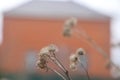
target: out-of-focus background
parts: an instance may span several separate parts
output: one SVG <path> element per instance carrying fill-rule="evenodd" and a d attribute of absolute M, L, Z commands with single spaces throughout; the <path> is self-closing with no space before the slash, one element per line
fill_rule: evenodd
<path fill-rule="evenodd" d="M 81 47 L 85 49 L 88 55 L 88 60 L 89 60 L 88 64 L 89 74 L 92 80 L 115 80 L 120 78 L 120 71 L 116 70 L 113 66 L 109 69 L 105 68 L 106 61 L 94 48 L 89 45 L 82 39 L 80 40 L 73 36 L 70 38 L 66 38 L 62 36 L 62 30 L 64 23 L 65 20 L 71 17 L 76 17 L 78 20 L 78 28 L 81 27 L 98 43 L 98 45 L 102 47 L 108 54 L 110 58 L 114 63 L 115 64 L 120 67 L 120 0 L 0 0 L 0 80 L 35 80 L 61 80 L 61 78 L 52 72 L 48 73 L 43 72 L 36 70 L 35 64 L 37 59 L 37 54 L 41 48 L 52 43 L 56 44 L 57 45 L 59 49 L 59 53 L 57 54 L 59 58 L 68 69 L 69 69 L 69 65 L 68 67 L 69 61 L 69 55 L 74 52 L 77 48 Z M 72 72 L 71 74 L 75 80 L 87 80 L 85 76 L 86 76 L 82 70 L 81 70 L 77 72 Z"/>

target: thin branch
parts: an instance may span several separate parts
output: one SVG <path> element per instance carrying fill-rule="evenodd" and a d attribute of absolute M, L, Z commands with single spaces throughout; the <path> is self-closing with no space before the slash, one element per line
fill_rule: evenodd
<path fill-rule="evenodd" d="M 67 73 L 65 73 L 68 78 L 68 80 L 72 80 L 72 79 L 68 71 L 65 72 Z"/>
<path fill-rule="evenodd" d="M 68 80 L 72 80 L 72 79 L 68 71 L 67 69 L 66 71 L 66 68 L 64 66 L 59 60 L 56 56 L 55 53 L 51 53 L 54 55 L 52 57 L 54 58 L 49 57 L 59 68 L 63 71 L 66 76 L 67 76 Z"/>
<path fill-rule="evenodd" d="M 54 69 L 53 69 L 49 67 L 48 68 L 48 69 L 54 72 L 59 75 L 59 76 L 63 78 L 63 80 L 67 80 L 63 75 Z"/>
<path fill-rule="evenodd" d="M 80 63 L 82 67 L 86 73 L 86 75 L 88 79 L 89 80 L 91 80 L 89 75 L 88 71 L 81 62 Z"/>
<path fill-rule="evenodd" d="M 75 29 L 75 32 L 79 34 L 75 36 L 78 38 L 80 38 L 81 35 L 83 37 L 84 37 L 90 45 L 94 47 L 96 50 L 102 54 L 104 58 L 109 59 L 111 65 L 115 67 L 116 69 L 120 70 L 120 68 L 117 66 L 110 60 L 108 55 L 107 54 L 96 42 L 89 36 L 87 34 L 84 30 L 80 29 L 81 30 Z M 79 35 L 80 35 L 80 36 L 79 36 Z"/>
<path fill-rule="evenodd" d="M 62 66 L 55 58 L 55 57 L 52 56 L 51 58 L 49 55 L 49 59 L 52 61 L 64 72 L 66 71 Z"/>
<path fill-rule="evenodd" d="M 55 54 L 54 57 L 59 65 L 61 65 L 61 66 L 64 70 L 66 72 L 64 72 L 68 78 L 68 80 L 72 80 L 72 79 L 68 71 L 64 66 L 59 60 L 56 56 Z"/>
<path fill-rule="evenodd" d="M 80 31 L 76 29 L 75 28 L 75 32 L 84 37 L 91 45 L 92 46 L 97 50 L 106 58 L 108 58 L 108 56 L 106 52 L 99 46 L 98 45 L 90 36 L 88 36 L 86 32 L 81 29 L 80 30 Z"/>
<path fill-rule="evenodd" d="M 68 72 L 67 71 L 66 69 L 56 56 L 54 56 L 55 59 L 57 64 L 61 67 L 64 72 Z"/>

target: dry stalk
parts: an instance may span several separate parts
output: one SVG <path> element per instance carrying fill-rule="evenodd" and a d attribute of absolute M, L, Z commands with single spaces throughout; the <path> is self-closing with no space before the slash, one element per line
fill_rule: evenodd
<path fill-rule="evenodd" d="M 118 70 L 120 70 L 120 68 L 117 66 L 110 60 L 108 55 L 107 54 L 96 42 L 89 36 L 87 34 L 83 29 L 78 29 L 80 30 L 76 29 L 73 31 L 75 32 L 79 35 L 76 35 L 77 38 L 82 38 L 80 36 L 84 37 L 87 42 L 93 47 L 100 53 L 101 53 L 103 57 L 109 60 L 110 64 L 116 68 Z"/>
<path fill-rule="evenodd" d="M 68 71 L 64 66 L 59 60 L 56 56 L 55 53 L 50 53 L 54 55 L 52 57 L 48 57 L 61 69 L 66 76 L 67 76 L 68 80 L 72 80 L 72 79 Z"/>
<path fill-rule="evenodd" d="M 53 69 L 49 67 L 48 68 L 48 69 L 54 72 L 60 76 L 62 78 L 64 79 L 62 80 L 67 80 L 62 74 L 54 69 Z"/>
<path fill-rule="evenodd" d="M 89 80 L 91 80 L 87 69 L 86 69 L 82 63 L 80 63 L 80 64 L 85 72 L 88 79 Z"/>

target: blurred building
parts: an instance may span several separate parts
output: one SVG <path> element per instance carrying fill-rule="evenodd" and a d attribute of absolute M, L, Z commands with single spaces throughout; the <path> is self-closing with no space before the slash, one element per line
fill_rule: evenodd
<path fill-rule="evenodd" d="M 89 56 L 89 72 L 91 76 L 98 76 L 107 77 L 111 76 L 109 70 L 105 68 L 105 64 L 106 60 L 92 47 L 82 39 L 80 40 L 74 37 L 74 36 L 70 38 L 66 38 L 62 36 L 62 29 L 65 20 L 71 17 L 75 17 L 78 18 L 78 30 L 80 26 L 81 27 L 109 54 L 108 55 L 110 54 L 110 17 L 106 16 L 94 11 L 87 8 L 71 1 L 59 1 L 44 1 L 34 0 L 32 1 L 27 3 L 15 8 L 15 9 L 8 11 L 4 13 L 4 23 L 3 42 L 0 48 L 1 53 L 0 54 L 1 64 L 0 62 L 0 67 L 2 71 L 11 73 L 15 72 L 19 72 L 23 70 L 25 70 L 26 66 L 25 67 L 26 62 L 28 62 L 27 64 L 31 66 L 34 66 L 32 65 L 35 61 L 35 57 L 37 53 L 40 49 L 41 48 L 49 44 L 54 43 L 61 48 L 62 52 L 61 50 L 60 56 L 65 55 L 66 55 L 64 51 L 65 51 L 70 54 L 76 50 L 77 48 L 82 47 L 86 50 Z M 67 59 L 69 60 L 68 56 L 63 56 L 63 58 L 62 58 L 65 62 L 65 64 L 68 64 Z"/>

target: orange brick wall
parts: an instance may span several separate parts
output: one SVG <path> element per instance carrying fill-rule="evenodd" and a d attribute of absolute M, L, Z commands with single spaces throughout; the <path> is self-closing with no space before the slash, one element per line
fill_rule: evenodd
<path fill-rule="evenodd" d="M 60 55 L 64 55 L 62 59 L 64 60 L 66 64 L 68 64 L 68 60 L 67 62 L 68 57 L 64 52 L 65 49 L 70 50 L 67 52 L 71 52 L 69 54 L 75 51 L 77 48 L 82 47 L 86 50 L 89 56 L 89 73 L 92 75 L 107 76 L 109 75 L 109 71 L 105 69 L 105 60 L 94 48 L 89 45 L 82 39 L 80 40 L 73 36 L 70 38 L 65 38 L 61 35 L 62 33 L 62 29 L 64 21 L 65 20 L 51 20 L 43 19 L 45 20 L 39 19 L 41 20 L 33 19 L 29 19 L 15 18 L 5 17 L 4 22 L 4 38 L 3 43 L 1 47 L 1 49 L 2 61 L 1 66 L 2 70 L 12 72 L 20 71 L 24 69 L 24 65 L 25 55 L 28 50 L 32 49 L 37 51 L 44 46 L 45 46 L 51 43 L 54 43 L 60 47 L 63 47 L 63 53 L 60 53 Z M 82 27 L 104 50 L 108 52 L 108 56 L 109 54 L 109 40 L 110 36 L 109 27 L 109 21 L 91 21 L 79 20 L 78 23 L 78 25 Z"/>

